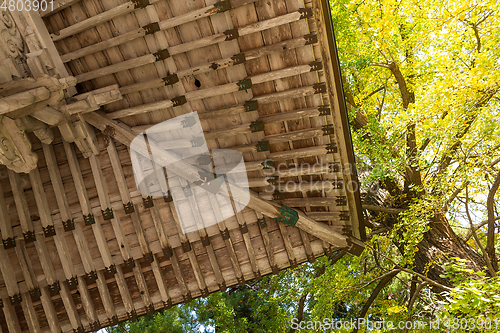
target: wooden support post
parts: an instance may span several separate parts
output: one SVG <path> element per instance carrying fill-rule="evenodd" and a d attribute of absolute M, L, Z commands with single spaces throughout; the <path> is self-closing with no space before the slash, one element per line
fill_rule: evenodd
<path fill-rule="evenodd" d="M 142 252 L 146 262 L 152 261 L 154 257 L 153 257 L 147 240 L 145 234 L 137 208 L 132 202 L 130 194 L 126 181 L 121 162 L 119 158 L 114 140 L 110 138 L 108 143 L 107 150 L 113 170 L 124 208 L 126 213 L 131 215 L 131 217 Z"/>
<path fill-rule="evenodd" d="M 32 332 L 37 333 L 41 333 L 40 327 L 32 301 L 30 296 L 29 293 L 23 293 L 23 297 L 22 295 L 23 300 L 21 303 L 22 309 L 23 307 L 24 316 L 28 326 L 29 331 Z"/>
<path fill-rule="evenodd" d="M 158 262 L 158 258 L 155 254 L 155 259 L 151 264 L 151 265 L 155 278 L 161 297 L 163 303 L 163 307 L 168 308 L 172 307 L 172 302 L 170 297 L 168 293 L 168 289 L 165 283 L 165 280 L 162 273 L 161 268 Z"/>
<path fill-rule="evenodd" d="M 268 225 L 265 216 L 259 212 L 255 212 L 258 220 L 258 224 L 261 234 L 269 263 L 271 270 L 273 274 L 277 274 L 279 271 L 276 261 L 273 246 L 270 239 L 268 231 Z"/>
<path fill-rule="evenodd" d="M 7 323 L 7 326 L 9 330 L 9 333 L 21 333 L 21 329 L 19 323 L 14 307 L 10 302 L 10 300 L 4 298 L 3 303 L 3 310 L 5 319 Z"/>
<path fill-rule="evenodd" d="M 97 278 L 96 283 L 101 295 L 101 300 L 103 304 L 108 320 L 108 326 L 115 325 L 117 324 L 118 319 L 116 311 L 110 295 L 104 274 L 102 271 L 97 271 Z"/>
<path fill-rule="evenodd" d="M 72 286 L 77 283 L 75 270 L 73 264 L 63 233 L 63 228 L 61 227 L 55 228 L 49 208 L 49 207 L 38 168 L 34 169 L 29 175 L 32 186 L 35 199 L 37 206 L 40 219 L 42 224 L 45 237 L 50 237 L 54 236 L 54 240 L 59 256 L 65 276 L 68 281 Z"/>
<path fill-rule="evenodd" d="M 40 288 L 41 296 L 41 301 L 50 329 L 52 333 L 61 333 L 61 326 L 58 319 L 54 306 L 52 302 L 49 290 L 47 287 Z"/>
<path fill-rule="evenodd" d="M 81 301 L 91 328 L 91 330 L 96 330 L 100 328 L 100 323 L 96 311 L 94 307 L 87 283 L 83 276 L 78 276 L 78 290 L 80 294 Z"/>
<path fill-rule="evenodd" d="M 6 289 L 10 300 L 15 300 L 21 296 L 17 282 L 14 272 L 11 267 L 13 267 L 8 254 L 6 250 L 0 245 L 0 271 L 2 274 Z"/>
<path fill-rule="evenodd" d="M 70 291 L 68 286 L 66 282 L 61 282 L 60 285 L 61 290 L 60 291 L 61 297 L 72 328 L 73 330 L 78 332 L 82 328 L 82 324 L 73 299 Z"/>
<path fill-rule="evenodd" d="M 25 198 L 23 189 L 21 185 L 20 175 L 9 169 L 8 172 L 10 182 L 15 204 L 24 238 L 26 242 L 33 242 L 36 238 L 33 226 L 31 219 L 29 215 L 29 210 Z"/>

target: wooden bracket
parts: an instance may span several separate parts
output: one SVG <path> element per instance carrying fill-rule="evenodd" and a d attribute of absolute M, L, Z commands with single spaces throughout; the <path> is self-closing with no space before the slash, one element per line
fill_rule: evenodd
<path fill-rule="evenodd" d="M 154 22 L 149 24 L 148 24 L 142 27 L 145 30 L 146 34 L 147 35 L 152 34 L 156 32 L 160 31 L 159 23 L 158 22 Z"/>
<path fill-rule="evenodd" d="M 63 223 L 63 227 L 65 231 L 66 232 L 71 231 L 75 229 L 74 220 L 75 219 L 71 219 L 69 220 L 61 222 Z"/>
<path fill-rule="evenodd" d="M 167 192 L 165 196 L 164 195 L 164 200 L 166 203 L 171 202 L 173 202 L 173 198 L 170 191 L 171 190 L 167 190 Z"/>
<path fill-rule="evenodd" d="M 216 13 L 221 13 L 231 9 L 231 4 L 229 0 L 224 0 L 222 1 L 217 2 L 213 5 L 216 9 Z"/>
<path fill-rule="evenodd" d="M 84 223 L 86 226 L 91 225 L 95 223 L 95 221 L 94 217 L 92 213 L 87 214 L 89 215 L 83 215 Z"/>
<path fill-rule="evenodd" d="M 150 196 L 149 196 L 145 198 L 144 197 L 142 198 L 144 207 L 146 208 L 150 208 L 154 206 L 154 202 L 152 197 Z"/>
<path fill-rule="evenodd" d="M 258 218 L 258 222 L 261 228 L 265 228 L 267 227 L 267 223 L 265 217 L 266 216 L 262 216 L 262 218 Z"/>
<path fill-rule="evenodd" d="M 361 255 L 364 249 L 364 243 L 357 239 L 353 237 L 348 237 L 347 239 L 347 243 L 348 245 L 346 251 L 354 255 L 359 256 Z"/>
<path fill-rule="evenodd" d="M 92 323 L 90 323 L 90 330 L 93 331 L 97 331 L 99 330 L 101 326 L 99 320 L 97 320 Z"/>
<path fill-rule="evenodd" d="M 273 169 L 275 166 L 275 161 L 272 159 L 266 159 L 265 161 L 260 164 L 263 165 L 263 169 Z"/>
<path fill-rule="evenodd" d="M 134 206 L 132 202 L 128 202 L 127 204 L 123 204 L 124 208 L 126 214 L 131 214 L 135 212 L 135 210 Z"/>
<path fill-rule="evenodd" d="M 259 141 L 257 144 L 257 152 L 261 152 L 270 151 L 270 145 L 269 141 Z"/>
<path fill-rule="evenodd" d="M 258 110 L 259 106 L 258 101 L 256 100 L 249 100 L 244 103 L 245 111 L 245 112 L 249 112 Z"/>
<path fill-rule="evenodd" d="M 244 53 L 240 53 L 231 57 L 231 58 L 233 61 L 233 65 L 236 65 L 241 64 L 246 62 L 246 57 Z"/>
<path fill-rule="evenodd" d="M 190 117 L 185 117 L 181 122 L 181 123 L 184 129 L 185 128 L 194 126 L 197 122 L 195 117 L 193 116 L 188 116 Z"/>
<path fill-rule="evenodd" d="M 144 253 L 143 259 L 144 257 L 144 262 L 147 264 L 151 264 L 154 260 L 154 256 L 152 252 L 151 251 L 149 252 L 145 254 Z"/>
<path fill-rule="evenodd" d="M 181 96 L 179 96 L 172 99 L 171 100 L 173 104 L 173 107 L 180 106 L 186 103 L 187 103 L 186 97 L 183 95 Z"/>
<path fill-rule="evenodd" d="M 330 106 L 326 105 L 322 106 L 318 108 L 319 114 L 321 116 L 326 116 L 331 115 L 331 113 Z"/>
<path fill-rule="evenodd" d="M 190 140 L 192 147 L 200 147 L 204 145 L 205 143 L 205 138 L 202 136 L 198 137 L 196 137 Z"/>
<path fill-rule="evenodd" d="M 347 197 L 345 196 L 338 196 L 335 200 L 337 206 L 343 206 L 347 205 Z"/>
<path fill-rule="evenodd" d="M 45 238 L 51 237 L 56 235 L 56 233 L 55 229 L 53 225 L 47 225 L 46 227 L 42 227 L 42 228 L 44 235 Z"/>
<path fill-rule="evenodd" d="M 300 13 L 300 19 L 309 18 L 313 17 L 313 12 L 311 7 L 307 7 L 309 8 L 301 8 L 297 11 Z"/>
<path fill-rule="evenodd" d="M 316 44 L 318 41 L 317 34 L 315 33 L 311 33 L 313 34 L 308 34 L 304 36 L 304 38 L 306 41 L 305 45 L 307 45 Z"/>
<path fill-rule="evenodd" d="M 162 50 L 161 50 L 154 53 L 153 54 L 155 57 L 156 61 L 159 61 L 164 60 L 170 57 L 169 51 L 166 49 Z"/>
<path fill-rule="evenodd" d="M 137 315 L 136 310 L 132 310 L 132 311 L 127 313 L 127 320 L 132 321 L 138 320 L 137 319 Z"/>
<path fill-rule="evenodd" d="M 165 257 L 167 260 L 171 258 L 173 254 L 173 250 L 172 250 L 171 246 L 169 246 L 163 249 L 163 253 Z"/>
<path fill-rule="evenodd" d="M 274 191 L 272 195 L 273 199 L 274 200 L 279 202 L 284 200 L 285 198 L 284 192 L 277 190 L 275 191 Z"/>
<path fill-rule="evenodd" d="M 252 86 L 252 82 L 250 78 L 247 78 L 242 80 L 238 82 L 237 81 L 238 88 L 239 86 L 239 91 L 245 90 L 245 91 L 251 88 Z"/>
<path fill-rule="evenodd" d="M 248 227 L 246 223 L 242 224 L 240 224 L 239 227 L 241 233 L 243 234 L 248 233 Z"/>
<path fill-rule="evenodd" d="M 29 295 L 30 293 L 31 300 L 35 302 L 39 300 L 41 296 L 41 292 L 39 288 L 38 287 L 32 288 L 34 289 L 29 290 Z"/>
<path fill-rule="evenodd" d="M 252 123 L 251 121 L 250 128 L 252 133 L 257 132 L 263 131 L 264 129 L 264 122 L 262 121 L 253 121 Z"/>
<path fill-rule="evenodd" d="M 221 231 L 222 239 L 224 240 L 228 240 L 230 238 L 229 234 L 229 230 L 227 228 Z"/>
<path fill-rule="evenodd" d="M 341 171 L 341 167 L 340 163 L 336 162 L 338 163 L 329 163 L 329 172 L 332 173 L 336 173 Z"/>
<path fill-rule="evenodd" d="M 9 237 L 7 238 L 2 240 L 4 248 L 7 249 L 8 249 L 12 248 L 16 246 L 15 237 Z"/>
<path fill-rule="evenodd" d="M 328 145 L 327 144 L 326 149 L 328 154 L 333 153 L 337 153 L 338 151 L 337 145 L 334 143 L 332 143 Z"/>
<path fill-rule="evenodd" d="M 117 270 L 115 264 L 110 265 L 109 267 L 105 267 L 105 274 L 107 274 L 109 276 L 114 276 L 117 272 Z"/>
<path fill-rule="evenodd" d="M 239 34 L 238 29 L 232 29 L 224 31 L 224 33 L 226 36 L 225 41 L 228 41 L 233 40 L 239 37 Z"/>
<path fill-rule="evenodd" d="M 11 296 L 9 296 L 10 301 L 12 305 L 17 305 L 21 304 L 22 300 L 22 298 L 20 293 L 18 293 Z"/>
<path fill-rule="evenodd" d="M 68 279 L 67 280 L 68 285 L 70 290 L 75 289 L 78 285 L 78 281 L 77 277 L 74 276 Z"/>
<path fill-rule="evenodd" d="M 48 286 L 50 292 L 56 294 L 54 293 L 58 293 L 61 289 L 60 286 L 59 281 L 57 281 L 52 284 Z"/>
<path fill-rule="evenodd" d="M 211 244 L 210 239 L 208 235 L 208 234 L 203 235 L 205 236 L 200 236 L 202 245 L 205 246 L 205 247 L 210 245 Z"/>
<path fill-rule="evenodd" d="M 108 318 L 109 326 L 114 326 L 118 324 L 119 323 L 118 318 L 117 316 L 113 316 L 112 318 Z"/>
<path fill-rule="evenodd" d="M 136 9 L 144 8 L 145 7 L 149 5 L 151 5 L 150 4 L 149 0 L 132 0 Z"/>
<path fill-rule="evenodd" d="M 165 86 L 172 85 L 180 81 L 177 75 L 176 74 L 172 74 L 162 78 L 165 83 Z"/>
<path fill-rule="evenodd" d="M 350 218 L 350 216 L 349 211 L 341 211 L 339 216 L 340 220 L 348 221 Z"/>
<path fill-rule="evenodd" d="M 311 72 L 321 70 L 323 67 L 322 61 L 321 60 L 317 60 L 310 63 L 309 62 L 309 66 L 312 68 L 310 70 Z"/>
<path fill-rule="evenodd" d="M 326 83 L 322 82 L 318 83 L 313 85 L 314 92 L 315 94 L 322 93 L 326 93 Z"/>
<path fill-rule="evenodd" d="M 334 128 L 333 124 L 330 124 L 322 127 L 323 135 L 333 135 L 334 133 Z"/>
<path fill-rule="evenodd" d="M 146 309 L 146 314 L 150 315 L 154 313 L 155 309 L 153 304 L 151 304 L 147 306 Z"/>
<path fill-rule="evenodd" d="M 189 241 L 184 241 L 186 242 L 182 242 L 181 245 L 182 248 L 184 253 L 186 253 L 190 251 L 191 251 L 191 245 Z"/>
<path fill-rule="evenodd" d="M 126 269 L 132 269 L 137 266 L 136 265 L 136 264 L 133 258 L 130 258 L 124 262 L 124 265 Z"/>
<path fill-rule="evenodd" d="M 92 271 L 90 272 L 85 274 L 85 276 L 87 284 L 93 284 L 97 279 L 97 275 L 96 271 Z"/>
<path fill-rule="evenodd" d="M 270 177 L 265 177 L 267 178 L 267 182 L 272 185 L 277 186 L 279 184 L 280 180 L 279 176 L 268 176 Z"/>
<path fill-rule="evenodd" d="M 36 236 L 34 232 L 35 231 L 28 231 L 24 233 L 23 232 L 23 236 L 26 243 L 30 243 L 35 241 L 36 240 Z"/>
<path fill-rule="evenodd" d="M 284 205 L 281 205 L 279 209 L 280 214 L 281 215 L 276 218 L 275 219 L 279 222 L 281 222 L 290 226 L 294 227 L 296 223 L 298 220 L 298 213 L 294 210 L 291 208 Z"/>
<path fill-rule="evenodd" d="M 112 208 L 109 208 L 109 207 L 104 210 L 101 210 L 102 214 L 104 220 L 110 220 L 114 218 L 114 214 Z"/>

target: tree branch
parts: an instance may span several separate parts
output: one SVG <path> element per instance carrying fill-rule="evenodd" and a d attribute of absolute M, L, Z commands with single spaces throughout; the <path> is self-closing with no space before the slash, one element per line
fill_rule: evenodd
<path fill-rule="evenodd" d="M 495 271 L 498 270 L 497 260 L 495 254 L 495 220 L 494 213 L 495 215 L 494 208 L 495 203 L 494 201 L 496 193 L 500 185 L 500 171 L 499 171 L 492 186 L 489 191 L 487 201 L 488 221 L 487 242 L 486 251 L 491 259 L 491 263 Z"/>
<path fill-rule="evenodd" d="M 409 322 L 412 318 L 411 311 L 416 300 L 421 291 L 428 283 L 427 281 L 423 281 L 423 282 L 419 284 L 414 293 L 413 293 L 408 305 L 408 309 L 407 310 L 410 315 L 408 319 Z M 405 327 L 405 329 L 402 333 L 406 333 L 410 330 L 409 329 Z"/>
<path fill-rule="evenodd" d="M 370 307 L 380 292 L 401 270 L 402 269 L 394 269 L 388 273 L 385 274 L 376 287 L 373 291 L 369 298 L 364 305 L 359 315 L 358 314 L 358 319 L 360 318 L 364 318 Z M 356 326 L 351 333 L 355 333 L 358 332 L 358 328 Z"/>
<path fill-rule="evenodd" d="M 472 234 L 472 230 L 476 231 L 480 228 L 487 224 L 488 224 L 488 219 L 486 219 L 471 228 L 471 229 L 464 238 L 464 242 L 465 240 L 466 242 L 473 236 Z M 495 221 L 500 220 L 500 216 L 494 217 Z"/>
<path fill-rule="evenodd" d="M 476 243 L 481 250 L 482 253 L 487 265 L 488 271 L 490 272 L 491 276 L 496 276 L 495 270 L 493 268 L 491 260 L 489 255 L 482 245 L 474 229 L 473 223 L 469 210 L 468 203 L 469 199 L 468 190 L 468 186 L 466 186 L 466 197 L 465 204 L 466 214 L 468 218 L 470 225 L 472 234 Z"/>
<path fill-rule="evenodd" d="M 302 321 L 305 304 L 306 299 L 308 295 L 307 291 L 305 294 L 303 294 L 299 301 L 297 313 L 296 317 L 297 319 L 297 323 L 299 323 Z M 292 326 L 288 332 L 288 333 L 292 333 L 296 331 Z"/>
<path fill-rule="evenodd" d="M 391 214 L 396 214 L 396 215 L 404 211 L 404 209 L 394 208 L 385 207 L 367 204 L 362 204 L 362 208 L 369 210 L 383 212 Z"/>

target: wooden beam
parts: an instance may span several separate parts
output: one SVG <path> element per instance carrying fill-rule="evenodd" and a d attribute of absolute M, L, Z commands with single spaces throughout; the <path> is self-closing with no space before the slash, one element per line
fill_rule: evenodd
<path fill-rule="evenodd" d="M 333 231 L 327 227 L 319 224 L 313 220 L 301 215 L 296 224 L 296 226 L 333 245 L 341 247 L 348 247 L 347 237 L 339 234 Z M 190 179 L 190 181 L 203 180 L 198 172 L 200 169 L 187 163 L 183 162 L 181 158 L 171 152 L 162 150 L 157 147 L 150 145 L 151 150 L 158 153 L 158 163 L 162 163 L 163 159 L 170 162 L 176 161 L 176 167 L 171 170 L 185 179 Z M 92 116 L 86 117 L 87 121 L 98 128 L 104 130 L 106 125 L 115 127 L 115 138 L 125 144 L 129 146 L 131 141 L 135 137 L 132 131 L 127 126 L 117 123 L 102 116 L 96 113 L 92 113 Z M 257 194 L 251 192 L 251 199 L 248 206 L 272 218 L 279 216 L 279 212 L 274 203 L 269 202 L 260 198 Z M 271 158 L 285 158 L 290 154 L 294 154 L 294 156 L 310 156 L 319 155 L 322 153 L 311 153 L 311 151 L 318 150 L 324 153 L 326 146 L 319 146 L 319 147 L 299 149 L 289 152 L 284 152 L 273 153 L 268 156 Z M 233 186 L 234 190 L 240 191 L 240 198 L 247 196 L 240 190 Z"/>
<path fill-rule="evenodd" d="M 8 171 L 9 179 L 19 220 L 25 241 L 30 242 L 35 241 L 36 238 L 35 233 L 31 219 L 29 215 L 29 211 L 22 186 L 21 185 L 20 175 L 9 169 Z"/>
<path fill-rule="evenodd" d="M 14 308 L 12 304 L 11 305 L 10 300 L 4 299 L 3 302 L 3 309 L 5 320 L 6 320 L 8 329 L 10 333 L 21 333 L 21 329 L 19 323 L 19 321 Z"/>
<path fill-rule="evenodd" d="M 22 309 L 23 307 L 24 317 L 28 326 L 29 331 L 32 332 L 37 333 L 41 333 L 40 325 L 37 318 L 33 303 L 29 294 L 30 293 L 23 293 L 23 300 L 21 303 Z"/>
<path fill-rule="evenodd" d="M 121 5 L 115 7 L 111 9 L 100 14 L 96 15 L 74 24 L 68 27 L 58 31 L 56 34 L 52 34 L 51 37 L 53 42 L 59 41 L 68 37 L 72 36 L 115 18 L 132 12 L 137 9 L 136 5 L 132 0 Z M 151 3 L 154 3 L 159 0 L 152 0 Z"/>
<path fill-rule="evenodd" d="M 0 98 L 0 114 L 4 114 L 18 110 L 39 102 L 47 100 L 51 94 L 47 88 L 43 87 L 40 87 L 12 95 L 6 97 Z"/>
<path fill-rule="evenodd" d="M 50 293 L 47 287 L 40 288 L 41 296 L 41 301 L 50 329 L 51 333 L 61 333 L 61 326 L 58 319 L 54 306 L 51 299 Z"/>
<path fill-rule="evenodd" d="M 157 23 L 158 27 L 156 28 L 154 24 L 152 25 L 142 27 L 116 37 L 94 44 L 73 52 L 61 56 L 62 62 L 66 62 L 80 58 L 90 54 L 105 50 L 144 36 L 158 29 L 158 31 L 172 28 L 179 25 L 184 24 L 210 16 L 218 13 L 218 10 L 215 5 L 211 5 L 187 13 L 182 15 L 176 16 Z M 247 0 L 238 2 L 238 6 L 242 6 L 255 1 L 255 0 L 249 1 Z M 61 34 L 59 34 L 58 39 L 60 39 Z M 80 23 L 84 22 L 87 20 L 80 22 Z"/>
<path fill-rule="evenodd" d="M 12 268 L 12 263 L 6 250 L 4 250 L 4 247 L 0 246 L 0 271 L 3 277 L 3 279 L 7 293 L 10 299 L 9 302 L 21 296 L 17 282 L 14 272 Z"/>

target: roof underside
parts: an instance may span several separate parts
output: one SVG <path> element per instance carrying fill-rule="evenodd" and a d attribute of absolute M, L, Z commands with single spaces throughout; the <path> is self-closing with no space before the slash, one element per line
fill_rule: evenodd
<path fill-rule="evenodd" d="M 18 45 L 19 54 L 3 54 L 0 94 L 3 99 L 31 89 L 41 93 L 43 107 L 35 103 L 5 112 L 0 134 L 15 127 L 25 132 L 35 155 L 19 148 L 27 163 L 0 167 L 0 230 L 4 245 L 0 247 L 0 293 L 3 309 L 0 313 L 0 332 L 90 331 L 176 304 L 290 267 L 349 245 L 353 251 L 351 236 L 364 238 L 354 192 L 347 192 L 344 185 L 353 180 L 350 138 L 345 135 L 345 115 L 341 117 L 332 64 L 331 39 L 325 31 L 320 0 L 227 1 L 127 0 L 54 0 L 54 9 L 40 13 L 12 13 L 24 42 Z M 135 183 L 129 146 L 134 137 L 156 124 L 194 111 L 198 113 L 209 149 L 234 149 L 242 153 L 252 194 L 250 205 L 223 222 L 183 235 L 175 208 L 168 196 L 153 199 L 140 194 Z M 279 203 L 302 212 L 295 228 L 276 221 Z M 2 19 L 8 31 L 8 13 Z M 192 215 L 204 216 L 201 208 Z M 34 168 L 26 171 L 30 160 Z"/>

